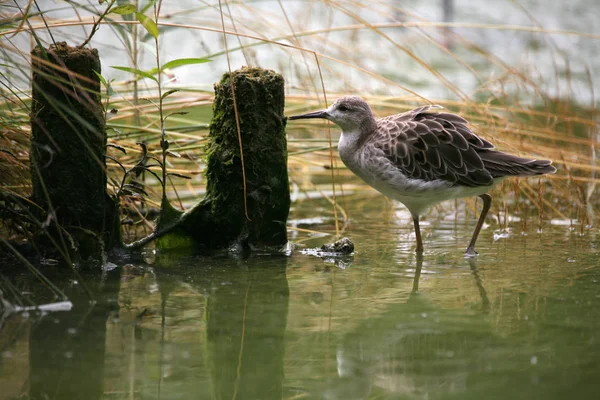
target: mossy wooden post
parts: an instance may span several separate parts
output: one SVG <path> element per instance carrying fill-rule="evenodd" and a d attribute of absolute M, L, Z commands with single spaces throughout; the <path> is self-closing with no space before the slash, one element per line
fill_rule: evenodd
<path fill-rule="evenodd" d="M 78 252 L 86 258 L 97 253 L 98 247 L 111 247 L 119 242 L 119 224 L 116 204 L 106 193 L 107 175 L 104 155 L 107 141 L 104 112 L 100 96 L 100 81 L 96 73 L 102 72 L 97 49 L 75 48 L 61 42 L 48 48 L 36 47 L 32 52 L 33 81 L 32 94 L 33 98 L 31 118 L 32 138 L 30 157 L 32 170 L 32 199 L 43 211 L 37 213 L 43 221 L 52 213 L 52 219 L 66 230 L 74 238 Z M 99 237 L 102 241 L 93 240 Z"/>
<path fill-rule="evenodd" d="M 206 158 L 206 174 L 207 190 L 205 199 L 181 217 L 180 232 L 211 248 L 225 247 L 237 244 L 246 247 L 280 246 L 287 242 L 286 224 L 290 205 L 290 198 L 287 165 L 287 144 L 285 131 L 284 102 L 284 78 L 279 74 L 270 70 L 246 67 L 231 73 L 226 73 L 215 87 L 215 97 Z M 233 77 L 244 161 L 242 165 L 238 132 L 232 92 L 232 77 Z M 246 198 L 244 190 L 243 168 L 245 168 Z M 245 210 L 245 201 L 247 206 L 247 217 Z"/>

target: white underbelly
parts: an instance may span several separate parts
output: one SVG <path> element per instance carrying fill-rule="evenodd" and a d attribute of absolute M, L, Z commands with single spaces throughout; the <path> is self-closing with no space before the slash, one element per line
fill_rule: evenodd
<path fill-rule="evenodd" d="M 379 192 L 390 198 L 398 201 L 405 205 L 413 215 L 421 215 L 426 212 L 429 207 L 443 201 L 467 197 L 477 196 L 486 193 L 496 184 L 503 179 L 497 179 L 492 185 L 475 187 L 457 186 L 451 186 L 448 182 L 440 180 L 428 181 L 413 179 L 408 179 L 401 174 L 397 169 L 395 173 L 377 171 L 373 173 L 365 169 L 352 168 L 349 166 L 351 170 L 368 184 Z"/>
<path fill-rule="evenodd" d="M 405 187 L 398 188 L 386 182 L 379 181 L 367 182 L 367 183 L 381 193 L 388 197 L 398 201 L 407 207 L 412 214 L 417 215 L 423 215 L 431 206 L 444 201 L 467 197 L 477 196 L 488 192 L 494 186 L 476 187 L 464 187 L 460 186 L 450 187 L 421 187 L 424 185 L 415 185 L 418 189 L 414 191 Z"/>

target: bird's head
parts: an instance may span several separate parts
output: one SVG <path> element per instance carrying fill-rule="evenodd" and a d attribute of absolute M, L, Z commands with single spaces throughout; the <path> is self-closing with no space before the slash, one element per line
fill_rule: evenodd
<path fill-rule="evenodd" d="M 372 112 L 369 106 L 365 100 L 358 96 L 344 96 L 335 101 L 330 107 L 324 110 L 289 117 L 290 120 L 316 118 L 320 118 L 330 120 L 341 128 L 343 132 L 349 133 L 352 132 L 369 132 L 375 127 L 375 120 Z"/>

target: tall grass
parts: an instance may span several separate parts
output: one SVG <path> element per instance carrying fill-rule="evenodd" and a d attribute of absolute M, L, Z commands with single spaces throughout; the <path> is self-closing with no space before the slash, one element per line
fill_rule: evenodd
<path fill-rule="evenodd" d="M 576 41 L 581 48 L 594 48 L 600 36 L 586 30 L 546 29 L 521 5 L 512 11 L 525 24 L 435 20 L 433 7 L 416 10 L 383 0 L 372 2 L 350 1 L 278 2 L 204 2 L 199 5 L 168 2 L 135 5 L 157 23 L 160 33 L 155 40 L 135 17 L 108 14 L 98 23 L 107 3 L 52 2 L 6 3 L 7 12 L 0 28 L 0 71 L 1 75 L 0 166 L 2 196 L 15 195 L 26 201 L 29 192 L 28 155 L 31 63 L 29 54 L 35 35 L 46 45 L 66 39 L 72 46 L 85 42 L 95 25 L 99 27 L 88 45 L 98 48 L 103 64 L 103 76 L 112 86 L 104 93 L 107 110 L 118 110 L 107 122 L 111 147 L 106 151 L 128 169 L 134 166 L 143 150 L 136 143 L 145 142 L 151 154 L 164 157 L 161 140 L 166 139 L 177 156 L 166 159 L 167 171 L 192 177 L 191 181 L 164 175 L 168 198 L 179 208 L 187 208 L 204 194 L 203 151 L 211 115 L 212 85 L 226 69 L 247 65 L 269 67 L 283 74 L 287 82 L 287 109 L 289 114 L 324 106 L 342 94 L 358 93 L 367 99 L 378 116 L 405 111 L 428 102 L 441 105 L 470 119 L 475 131 L 503 150 L 534 157 L 552 159 L 560 171 L 552 177 L 507 182 L 495 189 L 494 215 L 521 214 L 526 208 L 539 218 L 532 223 L 540 227 L 550 219 L 566 220 L 582 231 L 596 223 L 598 170 L 596 151 L 598 136 L 594 67 L 564 52 L 564 41 Z M 328 199 L 332 205 L 328 214 L 338 222 L 361 216 L 348 215 L 344 203 L 355 199 L 378 195 L 344 168 L 333 148 L 340 131 L 320 122 L 288 125 L 290 179 L 298 201 L 308 201 L 316 196 Z M 133 194 L 122 197 L 125 239 L 132 240 L 154 229 L 153 217 L 161 202 L 161 188 L 156 178 L 146 173 L 147 195 Z M 213 62 L 163 71 L 158 82 L 109 67 L 114 65 L 151 72 L 159 61 L 184 57 L 210 58 Z M 122 168 L 109 160 L 110 191 L 117 192 Z M 502 40 L 528 43 L 522 56 L 503 52 L 511 47 L 498 45 Z M 4 239 L 23 236 L 6 224 L 0 224 Z M 172 89 L 180 90 L 165 99 L 160 94 Z M 477 37 L 489 35 L 488 47 Z M 182 110 L 186 115 L 164 116 Z M 436 211 L 455 212 L 450 206 Z M 471 209 L 475 210 L 475 200 L 468 200 Z M 159 166 L 152 170 L 160 175 Z"/>

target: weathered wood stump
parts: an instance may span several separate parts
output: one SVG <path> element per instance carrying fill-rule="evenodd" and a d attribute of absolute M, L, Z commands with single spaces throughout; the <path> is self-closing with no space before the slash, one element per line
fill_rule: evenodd
<path fill-rule="evenodd" d="M 273 71 L 256 68 L 244 68 L 225 75 L 215 87 L 215 97 L 206 158 L 206 176 L 207 188 L 206 197 L 197 205 L 182 215 L 176 224 L 177 228 L 159 242 L 159 246 L 176 247 L 187 238 L 191 238 L 197 244 L 211 248 L 221 248 L 239 245 L 245 248 L 272 246 L 281 246 L 287 242 L 286 224 L 290 205 L 290 197 L 287 167 L 287 143 L 285 131 L 284 102 L 284 81 L 281 75 Z M 242 161 L 232 90 L 234 86 L 239 120 L 244 165 Z M 245 172 L 245 192 L 243 167 Z"/>
<path fill-rule="evenodd" d="M 71 236 L 70 245 L 85 258 L 98 256 L 98 252 L 120 243 L 120 230 L 116 203 L 106 192 L 107 182 L 105 156 L 107 140 L 104 113 L 100 96 L 100 81 L 96 73 L 102 72 L 97 49 L 75 48 L 61 42 L 48 48 L 36 47 L 32 52 L 32 63 L 33 75 L 31 124 L 32 132 L 30 159 L 32 172 L 32 201 L 36 204 L 35 213 L 41 221 L 51 221 L 45 236 Z"/>

